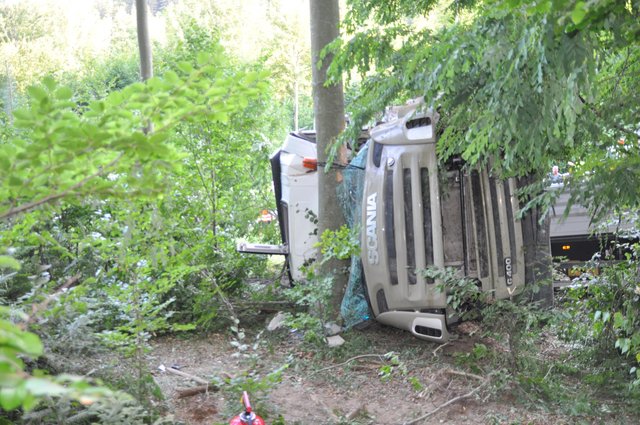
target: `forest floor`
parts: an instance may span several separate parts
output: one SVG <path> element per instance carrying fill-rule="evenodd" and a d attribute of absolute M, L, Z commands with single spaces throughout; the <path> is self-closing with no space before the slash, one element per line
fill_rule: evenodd
<path fill-rule="evenodd" d="M 243 389 L 249 390 L 254 408 L 270 424 L 341 424 L 345 425 L 368 424 L 548 424 L 601 423 L 630 424 L 639 423 L 640 419 L 629 411 L 624 402 L 582 387 L 580 376 L 567 375 L 571 381 L 556 389 L 558 400 L 553 400 L 553 365 L 544 376 L 532 378 L 550 383 L 538 382 L 538 386 L 547 388 L 546 394 L 523 390 L 501 371 L 491 370 L 492 365 L 505 363 L 496 361 L 495 356 L 510 355 L 503 344 L 490 337 L 485 337 L 478 323 L 468 322 L 454 328 L 456 339 L 444 345 L 418 340 L 407 332 L 373 323 L 363 330 L 352 330 L 341 335 L 347 341 L 341 347 L 331 348 L 306 343 L 298 333 L 283 329 L 259 334 L 274 315 L 257 316 L 245 339 L 252 344 L 241 354 L 232 344 L 232 333 L 212 333 L 205 336 L 182 338 L 174 336 L 156 339 L 149 360 L 149 366 L 165 398 L 164 404 L 167 416 L 177 422 L 192 425 L 228 424 L 231 417 L 241 412 L 240 398 Z M 177 397 L 178 390 L 199 385 L 181 376 L 161 371 L 161 366 L 178 368 L 185 373 L 209 380 L 226 379 L 224 389 L 182 398 Z M 553 362 L 570 349 L 549 334 L 538 354 Z M 269 373 L 286 365 L 277 382 L 264 379 Z M 559 394 L 567 388 L 574 388 L 578 396 Z"/>

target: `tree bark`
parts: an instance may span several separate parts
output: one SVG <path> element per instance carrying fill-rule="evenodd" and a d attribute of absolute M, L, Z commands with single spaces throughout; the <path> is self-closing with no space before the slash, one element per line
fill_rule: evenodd
<path fill-rule="evenodd" d="M 151 49 L 148 25 L 148 10 L 146 0 L 136 0 L 137 33 L 140 59 L 140 71 L 142 81 L 146 81 L 153 76 L 152 50 Z M 153 124 L 149 121 L 143 130 L 145 134 L 149 134 L 153 132 Z"/>
<path fill-rule="evenodd" d="M 148 24 L 148 10 L 146 0 L 136 0 L 137 33 L 140 59 L 140 71 L 142 80 L 145 81 L 153 76 L 152 52 L 150 42 Z"/>
<path fill-rule="evenodd" d="M 318 231 L 320 236 L 326 230 L 336 230 L 345 223 L 337 198 L 336 187 L 342 178 L 341 173 L 333 167 L 325 173 L 322 168 L 328 161 L 328 149 L 344 128 L 344 103 L 342 82 L 326 87 L 327 70 L 333 56 L 329 54 L 321 59 L 321 52 L 324 47 L 339 36 L 339 0 L 310 0 L 312 80 L 319 175 L 319 192 Z M 330 319 L 339 322 L 340 314 L 340 306 L 347 279 L 346 269 L 347 265 L 346 261 L 333 260 L 325 261 L 321 259 L 319 269 L 320 276 L 333 276 L 333 284 L 330 309 Z M 341 157 L 336 158 L 335 162 L 346 162 L 345 148 Z"/>

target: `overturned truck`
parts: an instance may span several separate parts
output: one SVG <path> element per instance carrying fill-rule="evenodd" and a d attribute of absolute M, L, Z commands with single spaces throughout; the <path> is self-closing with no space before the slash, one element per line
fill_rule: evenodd
<path fill-rule="evenodd" d="M 436 112 L 420 110 L 420 103 L 396 109 L 394 118 L 369 130 L 369 139 L 345 171 L 346 177 L 341 196 L 352 216 L 351 224 L 361 231 L 361 256 L 352 263 L 352 269 L 361 267 L 362 274 L 356 273 L 357 285 L 363 292 L 373 316 L 379 322 L 406 330 L 420 338 L 442 342 L 448 339 L 448 324 L 453 316 L 447 306 L 447 294 L 439 288 L 436 281 L 418 271 L 430 268 L 454 268 L 460 276 L 474 279 L 482 290 L 489 292 L 497 299 L 507 298 L 523 289 L 525 268 L 522 226 L 515 213 L 519 209 L 514 179 L 499 180 L 483 169 L 469 170 L 456 160 L 443 165 L 437 158 L 435 126 L 439 117 Z M 313 217 L 318 210 L 316 156 L 315 136 L 313 132 L 289 134 L 283 146 L 271 159 L 279 222 L 283 242 L 282 246 L 243 245 L 241 251 L 286 254 L 292 280 L 302 280 L 300 268 L 316 258 L 317 237 Z"/>

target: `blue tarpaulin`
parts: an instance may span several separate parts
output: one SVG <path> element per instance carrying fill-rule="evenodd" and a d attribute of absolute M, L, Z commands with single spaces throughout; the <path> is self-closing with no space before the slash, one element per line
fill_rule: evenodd
<path fill-rule="evenodd" d="M 367 142 L 343 172 L 343 181 L 337 188 L 338 196 L 347 225 L 352 229 L 360 229 L 361 210 L 365 173 L 366 160 L 369 145 Z M 367 301 L 363 273 L 360 256 L 354 254 L 351 259 L 350 275 L 341 306 L 341 312 L 344 327 L 349 328 L 368 320 L 372 315 Z"/>

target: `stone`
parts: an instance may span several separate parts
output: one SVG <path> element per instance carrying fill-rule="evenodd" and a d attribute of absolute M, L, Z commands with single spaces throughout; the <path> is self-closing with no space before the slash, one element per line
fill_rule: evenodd
<path fill-rule="evenodd" d="M 328 323 L 324 325 L 325 329 L 325 335 L 330 336 L 339 334 L 342 330 L 342 329 L 338 324 L 334 323 Z"/>
<path fill-rule="evenodd" d="M 333 348 L 338 347 L 344 344 L 345 340 L 339 335 L 334 335 L 326 338 L 327 343 L 330 348 Z"/>
<path fill-rule="evenodd" d="M 268 325 L 267 328 L 268 331 L 274 331 L 284 326 L 286 317 L 284 313 L 282 312 L 278 312 L 271 320 Z"/>

